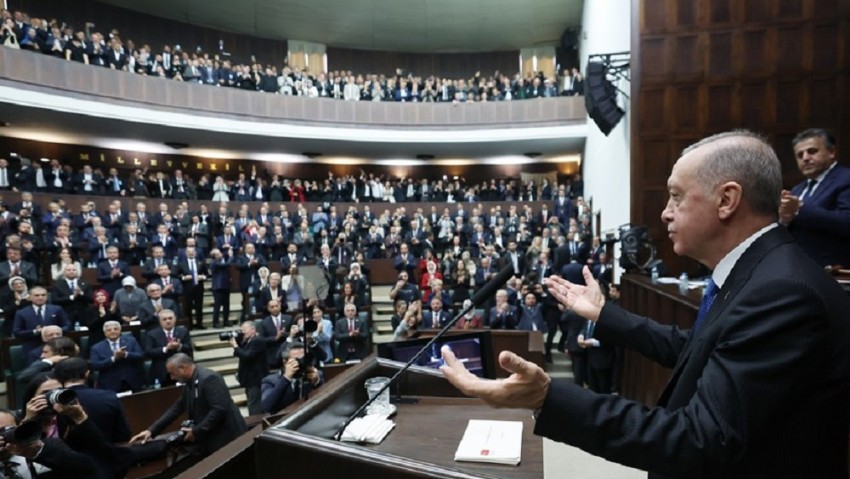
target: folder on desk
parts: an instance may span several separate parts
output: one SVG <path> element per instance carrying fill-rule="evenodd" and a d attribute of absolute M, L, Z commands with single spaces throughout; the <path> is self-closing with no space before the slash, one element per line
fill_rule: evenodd
<path fill-rule="evenodd" d="M 512 465 L 518 465 L 521 460 L 521 450 L 523 423 L 519 421 L 470 420 L 455 455 L 455 461 L 465 461 Z"/>

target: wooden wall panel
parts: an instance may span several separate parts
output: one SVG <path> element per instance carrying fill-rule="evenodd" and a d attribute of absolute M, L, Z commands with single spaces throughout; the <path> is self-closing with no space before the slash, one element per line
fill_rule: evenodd
<path fill-rule="evenodd" d="M 659 215 L 666 199 L 666 178 L 681 149 L 690 143 L 711 134 L 736 128 L 747 128 L 764 134 L 775 146 L 782 165 L 785 186 L 790 186 L 801 180 L 791 150 L 790 141 L 798 131 L 816 126 L 832 130 L 841 144 L 850 144 L 850 0 L 633 0 L 632 120 L 635 126 L 632 131 L 632 223 L 648 225 L 660 255 L 675 273 L 686 268 L 691 274 L 697 271 L 697 263 L 675 257 Z M 850 154 L 838 155 L 844 163 L 850 162 Z"/>

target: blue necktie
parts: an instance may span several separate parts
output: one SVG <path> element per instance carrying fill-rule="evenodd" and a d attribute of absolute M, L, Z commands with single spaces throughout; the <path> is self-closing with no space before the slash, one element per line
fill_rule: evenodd
<path fill-rule="evenodd" d="M 696 335 L 700 328 L 717 295 L 719 290 L 712 278 L 707 278 L 702 300 L 696 321 L 695 321 L 693 329 L 693 335 Z"/>

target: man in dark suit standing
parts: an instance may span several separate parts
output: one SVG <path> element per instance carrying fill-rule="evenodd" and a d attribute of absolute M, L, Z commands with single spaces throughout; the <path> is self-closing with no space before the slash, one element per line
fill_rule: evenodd
<path fill-rule="evenodd" d="M 116 321 L 107 321 L 103 327 L 105 339 L 91 346 L 90 359 L 92 369 L 99 372 L 97 383 L 98 388 L 120 392 L 130 390 L 135 392 L 140 390 L 144 387 L 143 368 L 144 354 L 138 343 L 132 335 L 121 335 L 121 325 Z"/>
<path fill-rule="evenodd" d="M 63 309 L 55 305 L 47 304 L 47 292 L 45 288 L 38 286 L 30 290 L 29 298 L 31 302 L 31 307 L 25 307 L 17 311 L 15 315 L 13 330 L 14 337 L 22 340 L 21 349 L 22 357 L 27 358 L 32 350 L 41 347 L 41 330 L 44 326 L 51 325 L 59 326 L 65 334 L 70 330 L 71 323 Z"/>
<path fill-rule="evenodd" d="M 280 299 L 273 299 L 266 304 L 266 308 L 269 314 L 262 320 L 261 327 L 259 334 L 266 347 L 266 353 L 267 371 L 272 371 L 281 367 L 281 358 L 279 351 L 282 345 L 286 343 L 287 339 L 287 334 L 286 330 L 289 325 L 287 319 L 281 314 L 282 304 Z"/>
<path fill-rule="evenodd" d="M 502 353 L 499 363 L 514 375 L 503 382 L 486 384 L 468 374 L 450 352 L 444 354 L 449 365 L 443 371 L 461 391 L 499 406 L 538 409 L 535 433 L 571 444 L 614 461 L 651 471 L 650 477 L 846 477 L 848 441 L 847 385 L 850 381 L 850 301 L 837 283 L 804 253 L 785 229 L 777 225 L 781 188 L 781 166 L 776 154 L 764 140 L 744 130 L 715 135 L 685 149 L 667 182 L 670 198 L 662 214 L 676 253 L 694 258 L 712 271 L 694 327 L 689 331 L 634 315 L 607 301 L 586 266 L 583 273 L 587 286 L 580 286 L 552 276 L 548 290 L 564 305 L 595 324 L 594 338 L 630 347 L 674 371 L 655 408 L 616 396 L 602 395 L 551 379 L 541 369 L 511 353 Z"/>
<path fill-rule="evenodd" d="M 422 313 L 422 328 L 431 329 L 439 329 L 445 326 L 451 319 L 450 315 L 447 311 L 443 310 L 443 304 L 442 299 L 438 296 L 434 296 L 430 302 L 430 310 Z"/>
<path fill-rule="evenodd" d="M 203 305 L 204 285 L 206 280 L 209 276 L 209 272 L 205 263 L 196 259 L 196 251 L 194 247 L 186 247 L 186 258 L 179 262 L 177 266 L 177 276 L 183 280 L 184 313 L 191 321 L 194 317 L 194 327 L 197 329 L 206 329 L 203 325 Z"/>
<path fill-rule="evenodd" d="M 131 439 L 131 443 L 145 442 L 162 431 L 178 417 L 185 412 L 194 425 L 180 429 L 185 433 L 184 445 L 195 446 L 193 452 L 201 456 L 208 455 L 218 450 L 246 431 L 246 424 L 230 395 L 228 388 L 223 378 L 217 373 L 201 366 L 197 366 L 189 356 L 179 352 L 167 361 L 167 370 L 174 380 L 184 384 L 182 397 L 173 404 L 154 424 Z"/>
<path fill-rule="evenodd" d="M 121 284 L 123 278 L 130 275 L 129 266 L 123 261 L 119 260 L 119 250 L 117 246 L 109 246 L 107 249 L 107 260 L 102 262 L 97 265 L 97 280 L 106 291 L 110 293 L 110 297 L 114 296 L 115 292 L 122 287 Z"/>
<path fill-rule="evenodd" d="M 157 379 L 164 386 L 175 384 L 166 369 L 166 363 L 168 359 L 178 353 L 193 355 L 193 348 L 189 332 L 184 326 L 176 326 L 176 313 L 169 309 L 162 309 L 157 315 L 160 327 L 149 331 L 144 337 L 144 351 L 145 357 L 151 360 L 150 372 L 147 384 L 155 384 Z"/>
<path fill-rule="evenodd" d="M 367 349 L 369 333 L 367 322 L 357 317 L 357 308 L 353 303 L 347 303 L 344 308 L 344 317 L 336 321 L 334 332 L 334 337 L 338 344 L 336 353 L 336 357 L 343 362 L 355 359 L 363 359 L 369 354 Z"/>
<path fill-rule="evenodd" d="M 261 399 L 261 381 L 268 371 L 266 363 L 266 345 L 257 335 L 257 330 L 254 321 L 249 320 L 242 323 L 241 328 L 242 337 L 238 341 L 235 337 L 230 337 L 230 344 L 233 348 L 233 355 L 239 358 L 237 374 L 237 378 L 239 385 L 246 389 L 248 415 L 262 414 Z"/>
<path fill-rule="evenodd" d="M 91 285 L 77 277 L 77 270 L 75 264 L 67 264 L 64 268 L 65 280 L 54 281 L 51 296 L 51 302 L 56 305 L 62 307 L 66 312 L 71 322 L 82 322 L 85 310 L 91 302 L 92 298 L 92 292 Z"/>
<path fill-rule="evenodd" d="M 212 290 L 214 303 L 213 308 L 213 327 L 218 328 L 221 324 L 219 315 L 223 314 L 223 324 L 226 328 L 230 325 L 229 321 L 231 280 L 230 271 L 231 259 L 230 254 L 226 255 L 216 248 L 210 252 L 211 257 L 210 268 L 212 276 Z"/>
<path fill-rule="evenodd" d="M 236 266 L 239 271 L 239 286 L 243 296 L 243 317 L 246 318 L 249 311 L 248 305 L 249 289 L 254 282 L 259 278 L 258 273 L 259 268 L 266 266 L 266 261 L 264 257 L 256 253 L 254 244 L 246 243 L 244 247 L 244 254 L 236 258 Z"/>
<path fill-rule="evenodd" d="M 0 284 L 4 288 L 8 288 L 8 283 L 9 279 L 15 276 L 19 276 L 23 278 L 29 287 L 34 286 L 38 278 L 37 270 L 34 264 L 27 261 L 22 260 L 22 252 L 20 248 L 16 247 L 8 247 L 6 250 L 7 261 L 0 263 Z"/>
<path fill-rule="evenodd" d="M 807 254 L 822 266 L 840 265 L 850 268 L 850 241 L 850 168 L 838 164 L 836 157 L 836 145 L 834 137 L 827 131 L 820 129 L 809 129 L 798 134 L 792 141 L 798 167 L 806 179 L 788 191 L 783 189 L 780 205 L 780 222 L 785 225 Z"/>
<path fill-rule="evenodd" d="M 86 385 L 89 375 L 89 366 L 85 359 L 78 357 L 72 357 L 58 362 L 54 368 L 54 377 L 66 388 L 74 390 L 77 394 L 78 400 L 90 418 L 97 426 L 110 443 L 120 443 L 128 441 L 131 436 L 129 424 L 123 407 L 114 392 L 91 388 Z"/>
<path fill-rule="evenodd" d="M 36 174 L 30 160 L 26 158 L 21 158 L 21 169 L 16 172 L 14 176 L 14 186 L 12 187 L 13 191 L 30 192 L 34 191 L 36 188 Z"/>
<path fill-rule="evenodd" d="M 591 390 L 601 394 L 610 394 L 612 383 L 612 370 L 615 354 L 615 347 L 607 342 L 602 342 L 594 336 L 595 322 L 587 320 L 584 328 L 577 338 L 577 345 L 587 351 L 587 362 L 588 382 Z"/>

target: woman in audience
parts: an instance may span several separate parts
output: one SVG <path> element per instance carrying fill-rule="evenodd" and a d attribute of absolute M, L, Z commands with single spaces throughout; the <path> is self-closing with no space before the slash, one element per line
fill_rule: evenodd
<path fill-rule="evenodd" d="M 420 278 L 420 290 L 422 293 L 423 298 L 428 296 L 431 291 L 431 285 L 434 279 L 442 280 L 443 276 L 441 272 L 438 272 L 436 260 L 432 258 L 432 259 L 426 262 L 426 267 L 425 272 L 421 273 Z"/>
<path fill-rule="evenodd" d="M 482 329 L 484 326 L 483 319 L 474 309 L 470 309 L 469 312 L 462 316 L 458 321 L 455 326 L 456 329 L 468 330 L 471 329 Z M 464 300 L 462 308 L 465 309 L 472 305 L 471 299 Z"/>
<path fill-rule="evenodd" d="M 418 336 L 418 328 L 421 322 L 421 301 L 414 301 L 409 305 L 401 315 L 398 324 L 394 329 L 394 340 L 399 341 L 404 340 Z"/>
<path fill-rule="evenodd" d="M 531 245 L 527 248 L 526 254 L 527 264 L 536 264 L 539 256 L 542 251 L 542 238 L 539 236 L 535 236 L 532 240 Z"/>
<path fill-rule="evenodd" d="M 306 281 L 303 275 L 299 274 L 298 265 L 293 263 L 290 267 L 287 275 L 283 276 L 281 282 L 281 286 L 285 295 L 285 302 L 287 306 L 287 311 L 297 311 L 301 310 L 301 303 L 305 296 Z"/>
<path fill-rule="evenodd" d="M 25 279 L 20 276 L 12 276 L 8 282 L 9 289 L 0 289 L 0 308 L 2 308 L 4 320 L 2 328 L 3 337 L 8 338 L 12 336 L 13 325 L 16 312 L 31 305 L 27 285 Z"/>
<path fill-rule="evenodd" d="M 428 264 L 432 262 L 436 264 L 437 260 L 435 257 L 434 252 L 431 248 L 425 248 L 423 252 L 423 258 L 419 262 L 418 266 L 421 276 L 428 272 Z"/>
<path fill-rule="evenodd" d="M 317 342 L 316 346 L 324 352 L 324 362 L 329 364 L 333 359 L 333 349 L 332 345 L 333 337 L 333 324 L 330 319 L 326 316 L 324 310 L 318 306 L 314 306 L 312 312 L 311 320 L 317 323 L 317 328 L 313 335 L 313 339 Z"/>
<path fill-rule="evenodd" d="M 270 271 L 266 266 L 263 266 L 258 269 L 257 276 L 253 281 L 250 287 L 248 292 L 251 299 L 252 305 L 255 303 L 258 297 L 261 290 L 267 287 L 269 281 Z"/>
<path fill-rule="evenodd" d="M 82 265 L 72 257 L 72 251 L 68 248 L 62 248 L 57 255 L 57 262 L 51 265 L 51 275 L 54 282 L 66 279 L 65 278 L 64 273 L 64 269 L 67 264 L 73 264 L 77 272 L 77 276 L 79 279 L 82 275 Z"/>
<path fill-rule="evenodd" d="M 290 188 L 289 195 L 289 201 L 295 203 L 305 203 L 305 192 L 300 179 L 296 179 L 293 184 Z"/>
<path fill-rule="evenodd" d="M 346 304 L 354 304 L 359 312 L 363 305 L 362 300 L 356 293 L 355 287 L 352 282 L 346 281 L 343 285 L 338 297 L 335 302 L 335 306 L 338 316 L 341 316 Z"/>
<path fill-rule="evenodd" d="M 444 285 L 443 281 L 435 278 L 430 282 L 431 290 L 427 295 L 423 293 L 422 296 L 424 299 L 424 304 L 430 304 L 432 299 L 435 297 L 439 297 L 444 305 L 445 309 L 449 309 L 452 303 L 449 293 L 443 289 Z"/>
<path fill-rule="evenodd" d="M 110 304 L 110 297 L 108 292 L 103 289 L 97 289 L 92 294 L 93 302 L 86 308 L 84 316 L 80 322 L 89 329 L 89 344 L 95 344 L 104 339 L 103 326 L 107 321 L 117 321 L 120 319 L 117 311 L 117 305 Z"/>
<path fill-rule="evenodd" d="M 465 261 L 459 260 L 456 264 L 455 268 L 451 276 L 450 288 L 453 290 L 452 301 L 456 303 L 467 300 L 471 295 L 471 290 L 474 284 L 474 278 L 467 269 Z"/>
<path fill-rule="evenodd" d="M 227 202 L 230 200 L 229 193 L 230 188 L 222 176 L 217 176 L 215 182 L 212 186 L 213 193 L 212 200 L 214 202 Z"/>

